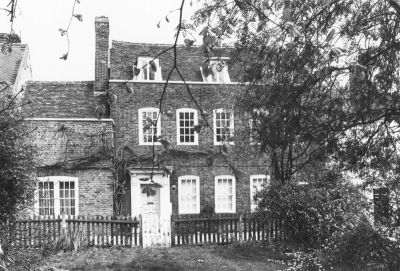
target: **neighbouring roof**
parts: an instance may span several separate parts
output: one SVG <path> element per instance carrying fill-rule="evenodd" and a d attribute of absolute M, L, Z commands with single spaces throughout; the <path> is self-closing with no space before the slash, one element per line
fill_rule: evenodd
<path fill-rule="evenodd" d="M 105 95 L 94 95 L 93 86 L 93 81 L 75 81 L 70 82 L 60 81 L 28 81 L 27 83 L 24 97 L 25 111 L 30 117 L 41 118 L 97 118 L 96 106 L 100 104 L 106 104 L 106 99 Z M 109 115 L 107 111 L 103 117 L 107 117 Z"/>
<path fill-rule="evenodd" d="M 28 47 L 26 44 L 12 44 L 12 50 L 9 54 L 9 52 L 2 53 L 4 52 L 0 52 L 0 82 L 7 82 L 12 85 L 14 84 L 16 79 L 21 61 Z"/>
<path fill-rule="evenodd" d="M 112 47 L 110 50 L 110 79 L 132 79 L 133 74 L 132 67 L 136 62 L 138 57 L 154 57 L 168 48 L 169 48 L 173 45 L 161 44 L 135 43 L 116 41 L 112 41 Z M 201 47 L 197 46 L 188 47 L 184 45 L 177 45 L 177 62 L 181 73 L 186 81 L 203 81 L 200 69 L 201 64 L 207 59 Z M 162 78 L 164 81 L 173 65 L 174 61 L 174 54 L 173 50 L 169 50 L 160 55 L 159 60 L 159 65 L 161 66 Z M 238 62 L 233 65 L 229 66 L 229 75 L 232 82 L 238 82 L 242 80 L 243 72 Z M 216 54 L 222 57 L 231 57 L 234 49 L 233 47 L 221 47 L 215 49 Z M 169 80 L 176 81 L 182 81 L 178 74 L 174 72 Z"/>

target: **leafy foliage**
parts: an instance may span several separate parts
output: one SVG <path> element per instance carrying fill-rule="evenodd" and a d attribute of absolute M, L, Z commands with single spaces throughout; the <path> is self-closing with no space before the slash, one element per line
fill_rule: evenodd
<path fill-rule="evenodd" d="M 371 167 L 376 173 L 393 162 L 388 160 L 397 152 L 399 107 L 400 95 L 397 87 L 400 80 L 398 72 L 399 55 L 398 55 L 400 28 L 397 22 L 399 16 L 392 1 L 362 0 L 351 1 L 343 0 L 317 1 L 313 0 L 257 1 L 240 0 L 232 1 L 207 1 L 194 17 L 196 27 L 206 25 L 202 30 L 204 51 L 209 55 L 214 53 L 212 49 L 220 40 L 230 38 L 234 40 L 236 50 L 233 60 L 242 63 L 244 68 L 243 80 L 252 83 L 246 94 L 239 99 L 237 105 L 256 122 L 256 140 L 261 143 L 261 150 L 270 155 L 275 180 L 284 183 L 290 180 L 313 161 L 336 161 L 344 169 L 352 169 L 369 176 Z M 254 109 L 263 114 L 255 114 Z"/>
<path fill-rule="evenodd" d="M 273 184 L 256 195 L 259 199 L 260 216 L 269 221 L 272 219 L 283 222 L 286 228 L 289 240 L 302 244 L 306 247 L 311 247 L 318 248 L 327 243 L 331 236 L 337 232 L 341 232 L 345 229 L 349 228 L 351 229 L 357 226 L 366 213 L 367 205 L 365 200 L 357 188 L 352 185 L 349 181 L 340 174 L 333 171 L 326 171 L 324 172 L 310 173 L 297 177 L 291 182 L 284 185 L 278 184 Z"/>
<path fill-rule="evenodd" d="M 14 219 L 17 214 L 33 204 L 34 174 L 34 168 L 35 164 L 33 147 L 23 140 L 29 130 L 24 126 L 20 112 L 21 103 L 19 101 L 19 93 L 15 94 L 12 93 L 8 84 L 0 82 L 0 268 L 5 266 L 5 262 L 1 262 L 9 260 L 8 255 L 10 247 L 9 229 L 5 226 L 5 222 Z"/>
<path fill-rule="evenodd" d="M 331 238 L 331 242 L 325 249 L 328 255 L 330 255 L 331 265 L 335 266 L 339 265 L 349 267 L 353 269 L 361 270 L 366 269 L 368 265 L 375 263 L 383 264 L 386 270 L 397 270 L 400 265 L 400 248 L 398 242 L 392 239 L 392 240 L 373 227 L 367 222 L 363 222 L 351 231 L 349 230 L 335 236 Z"/>
<path fill-rule="evenodd" d="M 1 102 L 0 103 L 0 222 L 4 222 L 8 219 L 10 219 L 18 212 L 31 205 L 33 197 L 33 175 L 35 162 L 34 161 L 34 149 L 26 142 L 22 140 L 28 131 L 24 126 L 18 109 L 19 105 L 13 94 L 9 95 L 8 87 L 0 91 Z"/>
<path fill-rule="evenodd" d="M 285 269 L 287 271 L 324 271 L 326 270 L 323 266 L 320 259 L 314 254 L 306 254 L 301 252 L 297 252 L 295 253 L 294 254 L 294 258 L 289 268 Z"/>
<path fill-rule="evenodd" d="M 82 245 L 82 234 L 83 234 L 81 229 L 75 229 L 77 230 L 63 228 L 61 231 L 60 236 L 55 245 L 55 251 L 62 250 L 65 252 L 68 251 L 72 251 L 77 252 L 81 249 Z"/>

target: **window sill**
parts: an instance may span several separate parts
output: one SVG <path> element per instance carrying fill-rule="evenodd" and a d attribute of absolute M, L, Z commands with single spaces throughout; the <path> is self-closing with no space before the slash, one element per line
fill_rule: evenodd
<path fill-rule="evenodd" d="M 236 210 L 215 210 L 216 215 L 217 214 L 226 213 L 236 213 Z"/>
<path fill-rule="evenodd" d="M 200 214 L 200 211 L 196 212 L 178 212 L 179 215 L 196 215 Z"/>
<path fill-rule="evenodd" d="M 199 145 L 198 142 L 192 143 L 183 143 L 177 142 L 177 146 L 198 146 Z"/>
<path fill-rule="evenodd" d="M 220 146 L 224 144 L 222 142 L 218 142 L 214 141 L 214 146 Z M 229 141 L 229 145 L 235 145 L 235 142 L 231 141 L 230 143 Z"/>
<path fill-rule="evenodd" d="M 161 146 L 161 143 L 157 142 L 153 143 L 147 143 L 139 142 L 139 146 L 153 146 L 153 145 L 157 146 Z"/>

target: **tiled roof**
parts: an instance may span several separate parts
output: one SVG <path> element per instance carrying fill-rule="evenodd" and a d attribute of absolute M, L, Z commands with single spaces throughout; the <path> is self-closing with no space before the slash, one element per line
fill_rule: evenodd
<path fill-rule="evenodd" d="M 24 98 L 24 103 L 30 103 L 24 108 L 29 117 L 44 118 L 95 118 L 97 117 L 95 109 L 99 103 L 105 104 L 106 99 L 105 95 L 94 95 L 93 88 L 93 82 L 91 81 L 68 82 L 60 81 L 29 81 L 27 83 Z M 107 112 L 104 117 L 108 116 Z"/>
<path fill-rule="evenodd" d="M 112 47 L 110 51 L 110 79 L 132 79 L 132 67 L 139 56 L 145 56 L 154 57 L 164 50 L 172 46 L 171 45 L 163 44 L 134 43 L 118 41 L 112 41 Z M 203 81 L 200 69 L 201 64 L 207 59 L 201 47 L 197 46 L 187 47 L 184 45 L 177 45 L 177 60 L 178 66 L 183 76 L 186 81 Z M 174 54 L 172 49 L 159 56 L 159 65 L 161 66 L 162 78 L 164 81 L 166 78 L 168 73 L 173 65 L 174 59 Z M 239 64 L 229 66 L 229 74 L 232 82 L 237 82 L 241 81 L 243 73 Z M 221 47 L 215 49 L 216 54 L 222 57 L 231 57 L 233 51 L 233 47 Z M 182 81 L 178 74 L 174 72 L 169 80 L 176 81 Z"/>
<path fill-rule="evenodd" d="M 11 53 L 5 52 L 7 53 L 0 52 L 0 81 L 7 82 L 13 85 L 17 76 L 18 72 L 19 66 L 26 50 L 27 50 L 27 45 L 25 44 L 13 44 Z"/>

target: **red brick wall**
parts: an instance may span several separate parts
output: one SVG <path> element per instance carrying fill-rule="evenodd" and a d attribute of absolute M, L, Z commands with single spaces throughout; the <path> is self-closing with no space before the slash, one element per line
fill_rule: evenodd
<path fill-rule="evenodd" d="M 220 154 L 210 166 L 207 151 L 220 152 L 220 146 L 214 146 L 212 131 L 207 128 L 202 130 L 199 135 L 199 145 L 193 146 L 176 146 L 177 135 L 176 126 L 176 110 L 180 108 L 197 108 L 188 93 L 183 84 L 170 84 L 166 91 L 163 101 L 162 111 L 172 110 L 173 114 L 172 118 L 162 113 L 161 120 L 161 133 L 169 138 L 172 143 L 172 148 L 166 161 L 163 165 L 172 166 L 175 170 L 171 178 L 171 185 L 177 185 L 177 177 L 185 175 L 195 175 L 200 177 L 201 191 L 201 209 L 208 203 L 214 208 L 214 189 L 215 175 L 236 175 L 236 212 L 246 212 L 250 210 L 250 175 L 261 174 L 268 174 L 269 170 L 267 160 L 259 155 L 258 151 L 252 147 L 248 141 L 236 141 L 226 161 Z M 117 150 L 128 147 L 137 155 L 151 154 L 152 146 L 139 146 L 138 137 L 138 109 L 146 107 L 157 107 L 164 85 L 163 83 L 130 83 L 133 89 L 133 93 L 128 93 L 123 83 L 111 83 L 110 87 L 117 96 L 116 102 L 111 107 L 111 115 L 115 122 L 115 135 Z M 213 126 L 213 109 L 225 108 L 234 110 L 233 106 L 235 97 L 239 92 L 244 90 L 244 86 L 234 85 L 202 84 L 191 84 L 190 89 L 195 99 L 201 107 L 209 113 L 207 120 L 209 124 Z M 238 113 L 235 116 L 235 134 L 239 134 L 243 127 L 242 123 L 248 121 Z M 173 205 L 173 211 L 176 215 L 178 209 L 177 202 L 178 190 L 171 190 L 171 198 Z M 227 161 L 238 171 L 236 173 L 229 165 Z M 160 151 L 163 147 L 155 147 Z"/>
<path fill-rule="evenodd" d="M 159 56 L 159 63 L 161 67 L 162 79 L 165 80 L 174 63 L 174 57 L 173 50 L 164 51 L 172 46 L 170 45 L 156 44 L 134 43 L 117 41 L 113 41 L 110 51 L 110 79 L 132 79 L 133 74 L 132 70 L 132 66 L 136 63 L 138 56 L 149 57 L 155 57 L 163 51 L 165 52 Z M 203 82 L 200 69 L 203 62 L 207 60 L 202 48 L 197 45 L 189 48 L 183 45 L 178 45 L 177 50 L 177 59 L 178 67 L 183 76 L 186 81 L 196 81 Z M 243 69 L 240 63 L 236 63 L 228 66 L 231 82 L 237 82 L 242 81 Z M 230 57 L 234 49 L 230 47 L 223 47 L 221 48 L 215 48 L 215 56 Z M 177 73 L 173 72 L 170 80 L 177 81 L 181 81 L 181 79 Z"/>
<path fill-rule="evenodd" d="M 93 90 L 93 82 L 83 81 L 74 82 L 44 81 L 29 81 L 27 84 L 23 102 L 27 105 L 23 109 L 28 116 L 35 117 L 80 118 L 96 118 L 97 116 L 95 110 L 96 106 L 101 103 L 105 104 L 107 99 L 106 99 L 105 95 L 94 95 Z M 109 116 L 107 112 L 105 117 Z"/>
<path fill-rule="evenodd" d="M 48 120 L 27 120 L 27 126 L 30 131 L 27 140 L 33 143 L 37 148 L 37 161 L 40 167 L 47 167 L 60 164 L 73 165 L 77 165 L 80 159 L 95 156 L 105 148 L 109 150 L 110 154 L 112 153 L 113 143 L 113 123 L 110 121 L 78 121 L 70 120 L 66 121 Z M 110 157 L 105 157 L 100 161 L 93 164 L 110 164 Z M 85 167 L 85 164 L 80 165 Z"/>
<path fill-rule="evenodd" d="M 80 203 L 79 210 L 81 215 L 112 215 L 113 209 L 113 177 L 111 169 L 112 163 L 111 157 L 113 149 L 113 123 L 110 121 L 75 121 L 71 120 L 67 121 L 45 120 L 27 120 L 27 129 L 31 131 L 28 136 L 27 140 L 32 142 L 37 148 L 38 176 L 67 176 L 78 177 L 79 185 L 79 195 Z M 85 160 L 90 157 L 94 159 Z"/>
<path fill-rule="evenodd" d="M 103 169 L 100 168 L 96 169 L 65 170 L 59 169 L 42 169 L 38 170 L 38 177 L 53 176 L 62 176 L 77 177 L 79 184 L 79 215 L 96 215 L 109 216 L 113 215 L 113 179 L 112 172 L 108 169 Z"/>

